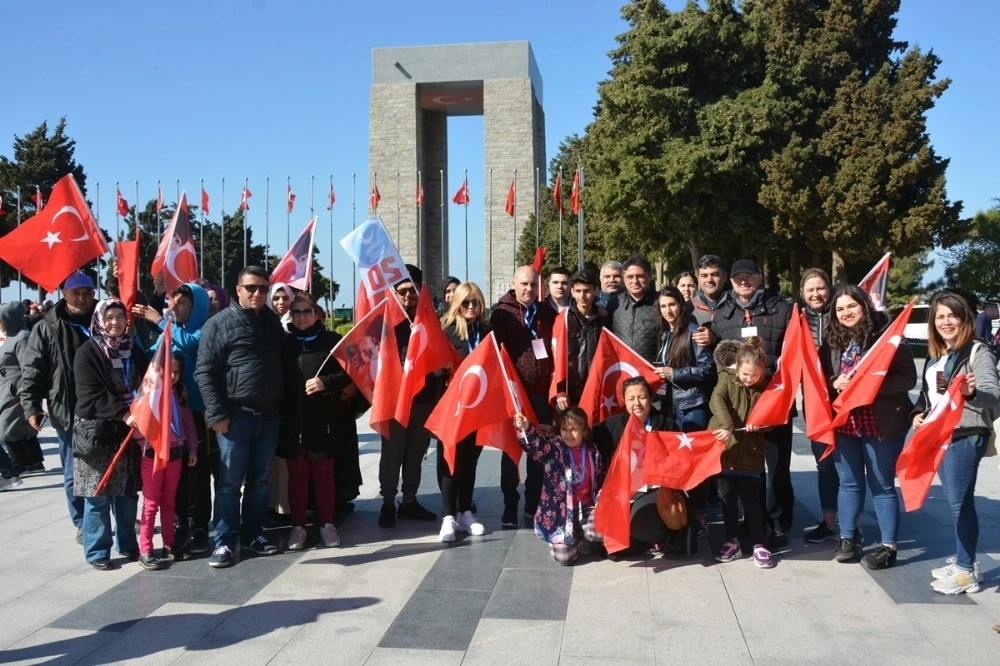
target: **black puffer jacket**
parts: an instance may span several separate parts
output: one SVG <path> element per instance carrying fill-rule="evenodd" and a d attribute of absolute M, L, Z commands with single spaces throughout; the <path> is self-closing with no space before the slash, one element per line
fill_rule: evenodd
<path fill-rule="evenodd" d="M 295 328 L 286 338 L 282 349 L 285 390 L 282 405 L 280 435 L 277 455 L 286 459 L 296 459 L 300 445 L 304 449 L 307 460 L 331 459 L 337 456 L 342 442 L 346 438 L 358 439 L 351 400 L 341 401 L 340 394 L 352 381 L 341 365 L 329 357 L 330 350 L 342 339 L 339 334 L 324 329 L 321 322 L 301 334 Z M 305 394 L 305 382 L 320 373 L 319 378 L 327 389 L 323 393 Z"/>
<path fill-rule="evenodd" d="M 584 316 L 574 304 L 567 309 L 568 315 L 567 347 L 568 359 L 567 367 L 568 383 L 567 395 L 571 405 L 577 405 L 592 364 L 601 330 L 609 327 L 611 318 L 603 307 L 595 306 L 590 316 Z M 559 387 L 561 391 L 565 387 Z"/>
<path fill-rule="evenodd" d="M 42 403 L 47 400 L 48 412 L 54 427 L 68 431 L 72 429 L 76 397 L 74 384 L 73 363 L 76 352 L 87 340 L 89 335 L 73 326 L 64 300 L 60 300 L 48 313 L 33 325 L 22 362 L 21 401 L 26 418 L 43 412 Z M 72 319 L 88 331 L 93 311 Z"/>
<path fill-rule="evenodd" d="M 613 314 L 612 332 L 634 351 L 650 363 L 655 362 L 659 344 L 659 320 L 658 297 L 652 289 L 648 289 L 646 294 L 638 301 L 633 300 L 626 292 L 620 295 L 620 304 Z"/>
<path fill-rule="evenodd" d="M 804 306 L 802 310 L 811 332 L 817 350 L 821 348 L 826 330 L 829 324 L 830 303 L 829 301 L 821 312 L 817 312 L 808 306 Z"/>
<path fill-rule="evenodd" d="M 266 307 L 257 314 L 235 303 L 207 321 L 203 327 L 195 372 L 195 380 L 200 388 L 205 406 L 206 423 L 210 426 L 234 415 L 242 407 L 258 411 L 276 410 L 280 405 L 284 392 L 282 365 L 282 346 L 284 335 L 278 316 Z"/>
<path fill-rule="evenodd" d="M 757 336 L 763 338 L 766 357 L 766 378 L 770 378 L 776 370 L 778 359 L 781 353 L 784 334 L 790 318 L 791 310 L 789 304 L 776 293 L 769 290 L 758 290 L 746 308 L 733 291 L 727 292 L 716 308 L 711 326 L 712 330 L 719 339 L 741 341 L 745 339 L 743 332 L 746 327 L 755 327 Z M 746 322 L 745 309 L 749 311 L 750 323 Z"/>

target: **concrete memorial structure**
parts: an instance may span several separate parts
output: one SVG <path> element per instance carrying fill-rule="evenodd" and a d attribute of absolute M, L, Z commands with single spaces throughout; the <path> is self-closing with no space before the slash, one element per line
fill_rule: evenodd
<path fill-rule="evenodd" d="M 514 224 L 504 208 L 511 180 L 517 172 L 516 228 L 519 235 L 535 209 L 535 172 L 543 182 L 547 179 L 541 77 L 528 41 L 373 49 L 370 111 L 369 193 L 376 178 L 381 198 L 378 211 L 405 260 L 420 263 L 428 286 L 440 294 L 449 271 L 448 240 L 450 230 L 465 234 L 457 227 L 448 227 L 448 210 L 457 179 L 449 181 L 447 117 L 481 115 L 484 119 L 484 155 L 486 183 L 470 183 L 472 206 L 482 206 L 485 213 L 481 222 L 486 228 L 486 250 L 483 259 L 488 281 L 482 288 L 493 303 L 509 287 L 514 265 Z M 417 207 L 418 171 L 422 176 L 423 204 Z M 491 168 L 493 176 L 492 207 L 488 188 Z M 478 216 L 472 213 L 469 226 L 480 223 Z M 478 265 L 478 258 L 469 257 L 470 268 Z M 454 263 L 449 269 L 457 275 L 460 267 Z"/>

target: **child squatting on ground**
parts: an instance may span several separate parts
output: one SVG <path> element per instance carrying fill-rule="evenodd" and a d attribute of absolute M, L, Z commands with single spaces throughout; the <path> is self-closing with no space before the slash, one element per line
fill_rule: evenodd
<path fill-rule="evenodd" d="M 597 448 L 590 440 L 590 430 L 585 412 L 577 407 L 568 407 L 557 419 L 558 436 L 549 436 L 550 427 L 539 426 L 540 434 L 521 413 L 515 417 L 515 426 L 522 433 L 518 440 L 523 450 L 544 467 L 539 505 L 534 520 L 534 529 L 536 536 L 549 544 L 550 555 L 559 565 L 571 565 L 577 558 L 579 553 L 591 552 L 591 543 L 601 544 L 603 540 L 594 530 L 594 507 L 605 473 Z"/>
<path fill-rule="evenodd" d="M 143 453 L 141 465 L 143 504 L 139 537 L 140 556 L 139 563 L 148 570 L 162 569 L 163 561 L 171 560 L 174 543 L 175 497 L 181 473 L 182 458 L 190 467 L 197 464 L 198 438 L 193 416 L 188 403 L 186 389 L 181 381 L 184 359 L 178 352 L 172 355 L 172 373 L 173 407 L 171 415 L 169 461 L 165 467 L 154 473 L 155 453 L 147 441 L 143 440 Z M 157 558 L 153 552 L 153 535 L 157 511 L 159 511 L 163 543 L 162 558 Z"/>
<path fill-rule="evenodd" d="M 716 559 L 724 563 L 738 559 L 744 555 L 739 535 L 738 501 L 742 503 L 747 534 L 753 546 L 752 557 L 757 567 L 768 568 L 773 566 L 771 554 L 764 542 L 764 522 L 760 494 L 760 476 L 764 469 L 764 441 L 762 428 L 745 425 L 745 421 L 765 386 L 765 355 L 762 338 L 750 337 L 742 344 L 732 341 L 721 341 L 715 351 L 719 378 L 710 400 L 712 416 L 708 427 L 726 447 L 721 457 L 721 473 L 719 479 L 719 490 L 723 503 L 723 515 L 727 541 L 723 545 Z"/>

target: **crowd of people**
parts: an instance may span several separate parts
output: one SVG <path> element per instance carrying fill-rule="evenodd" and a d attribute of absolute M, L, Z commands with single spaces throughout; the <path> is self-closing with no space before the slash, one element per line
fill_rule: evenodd
<path fill-rule="evenodd" d="M 76 272 L 63 285 L 62 298 L 32 323 L 23 302 L 0 306 L 2 381 L 0 388 L 3 488 L 18 484 L 20 475 L 44 470 L 37 434 L 50 418 L 58 442 L 68 511 L 88 563 L 100 570 L 112 568 L 111 547 L 150 570 L 167 561 L 207 553 L 210 567 L 233 565 L 238 550 L 269 556 L 279 551 L 263 530 L 270 509 L 289 515 L 288 550 L 341 544 L 334 518 L 358 496 L 361 481 L 356 420 L 368 406 L 349 375 L 329 354 L 342 338 L 327 328 L 325 312 L 310 295 L 270 281 L 264 269 L 250 266 L 239 272 L 232 303 L 221 285 L 185 283 L 167 293 L 159 282 L 151 300 L 128 309 L 115 295 L 97 302 L 92 278 Z M 715 559 L 723 563 L 747 557 L 763 569 L 775 565 L 775 553 L 788 545 L 795 501 L 790 471 L 794 404 L 784 424 L 762 429 L 745 422 L 777 367 L 793 309 L 790 302 L 765 286 L 756 262 L 742 258 L 727 268 L 720 257 L 707 255 L 660 290 L 653 285 L 651 264 L 641 255 L 605 263 L 598 273 L 553 268 L 544 281 L 532 266 L 517 267 L 509 290 L 490 308 L 479 286 L 450 277 L 443 286 L 440 323 L 458 358 L 466 358 L 490 333 L 507 352 L 536 420 L 513 416 L 527 460 L 524 479 L 509 456 L 501 457 L 502 529 L 531 525 L 559 565 L 606 554 L 594 518 L 606 473 L 624 432 L 633 422 L 650 431 L 711 431 L 724 446 L 720 473 L 686 493 L 647 488 L 634 498 L 632 533 L 637 549 L 681 543 L 688 553 L 707 532 L 709 506 L 721 503 L 725 540 Z M 933 590 L 947 595 L 978 591 L 982 576 L 976 558 L 978 523 L 974 497 L 978 463 L 986 453 L 1000 392 L 993 346 L 977 330 L 977 312 L 958 294 L 941 291 L 930 300 L 928 358 L 921 374 L 905 341 L 899 343 L 872 404 L 853 409 L 835 434 L 832 456 L 823 442 L 814 442 L 821 521 L 804 536 L 809 543 L 835 542 L 832 559 L 882 570 L 896 565 L 900 508 L 894 471 L 908 431 L 919 428 L 959 375 L 966 406 L 938 471 L 954 520 L 955 556 L 931 572 Z M 379 526 L 391 530 L 399 519 L 440 522 L 439 539 L 451 543 L 460 531 L 478 537 L 489 529 L 476 514 L 474 492 L 481 449 L 472 434 L 456 445 L 451 465 L 438 445 L 437 476 L 443 510 L 438 516 L 417 502 L 422 463 L 432 436 L 424 426 L 456 368 L 447 366 L 430 373 L 410 406 L 408 426 L 391 420 L 381 440 Z M 802 276 L 798 301 L 819 355 L 831 402 L 857 379 L 854 370 L 891 322 L 864 291 L 853 285 L 833 285 L 824 270 L 812 267 Z M 111 460 L 135 421 L 129 409 L 170 319 L 172 372 L 161 389 L 176 392 L 168 465 L 156 469 L 148 442 L 137 436 L 120 459 Z M 663 386 L 655 392 L 641 376 L 625 380 L 618 413 L 595 424 L 578 405 L 603 331 L 610 331 L 653 367 Z M 414 265 L 391 290 L 412 322 L 423 277 Z M 555 388 L 552 339 L 557 316 L 566 316 L 566 375 Z M 877 545 L 865 551 L 859 518 L 870 490 L 880 533 Z M 393 331 L 400 360 L 405 360 L 412 330 L 406 320 Z M 164 548 L 154 552 L 151 534 L 158 514 Z M 113 466 L 109 481 L 98 493 L 97 482 Z M 908 394 L 921 381 L 916 405 Z"/>

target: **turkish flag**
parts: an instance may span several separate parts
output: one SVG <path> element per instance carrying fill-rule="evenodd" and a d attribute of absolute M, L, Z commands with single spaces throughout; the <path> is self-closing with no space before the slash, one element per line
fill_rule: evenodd
<path fill-rule="evenodd" d="M 418 182 L 417 186 L 416 197 L 416 205 L 421 206 L 424 202 L 424 195 L 422 183 Z"/>
<path fill-rule="evenodd" d="M 316 223 L 318 218 L 314 216 L 307 225 L 296 241 L 272 271 L 269 280 L 271 284 L 282 282 L 293 288 L 304 291 L 308 291 L 311 285 L 312 263 L 312 254 Z"/>
<path fill-rule="evenodd" d="M 934 476 L 939 467 L 962 415 L 965 403 L 965 399 L 961 392 L 961 386 L 965 379 L 965 374 L 959 374 L 952 379 L 946 395 L 941 397 L 918 428 L 914 430 L 897 460 L 896 471 L 904 501 L 905 511 L 913 511 L 919 509 L 924 503 Z"/>
<path fill-rule="evenodd" d="M 137 228 L 135 234 L 135 239 L 131 241 L 120 241 L 116 243 L 115 248 L 118 272 L 119 297 L 125 304 L 129 323 L 133 320 L 132 306 L 136 304 L 138 289 L 138 278 L 139 256 L 141 244 L 141 230 Z"/>
<path fill-rule="evenodd" d="M 703 481 L 721 471 L 721 455 L 725 447 L 724 442 L 717 440 L 710 430 L 687 432 L 649 432 L 646 439 L 646 483 L 687 491 L 691 490 Z"/>
<path fill-rule="evenodd" d="M 801 331 L 803 327 L 797 304 L 795 304 L 783 338 L 782 348 L 776 371 L 748 415 L 745 424 L 763 427 L 783 425 L 789 421 L 789 413 L 798 390 L 802 370 Z"/>
<path fill-rule="evenodd" d="M 399 355 L 399 348 L 395 331 L 396 325 L 409 320 L 397 298 L 386 298 L 378 361 L 371 403 L 370 426 L 387 439 L 389 421 L 394 419 L 396 408 L 399 398 L 399 389 L 403 380 L 403 370 Z"/>
<path fill-rule="evenodd" d="M 198 265 L 186 196 L 186 192 L 182 192 L 181 197 L 168 226 L 164 233 L 151 266 L 151 275 L 163 274 L 168 294 L 185 282 L 196 282 L 199 278 Z"/>
<path fill-rule="evenodd" d="M 152 361 L 148 367 L 140 388 L 130 408 L 131 413 L 135 421 L 134 427 L 145 437 L 154 452 L 154 473 L 166 467 L 169 461 L 171 430 L 172 421 L 179 420 L 179 416 L 174 414 L 172 385 L 171 334 L 172 323 L 169 319 Z"/>
<path fill-rule="evenodd" d="M 832 406 L 836 414 L 828 427 L 831 430 L 846 423 L 852 410 L 859 407 L 871 405 L 885 377 L 897 350 L 903 338 L 903 332 L 912 312 L 916 299 L 915 297 L 895 319 L 857 364 L 851 374 L 852 379 L 834 401 Z"/>
<path fill-rule="evenodd" d="M 0 258 L 47 291 L 54 292 L 68 275 L 95 258 L 110 252 L 102 232 L 98 228 L 72 175 L 68 174 L 58 181 L 51 191 L 48 204 L 40 211 L 0 239 Z"/>
<path fill-rule="evenodd" d="M 36 192 L 33 198 L 35 205 L 36 209 L 36 213 L 42 210 L 44 206 L 44 201 L 40 189 L 36 187 Z"/>
<path fill-rule="evenodd" d="M 117 190 L 117 211 L 118 215 L 124 217 L 128 215 L 129 211 L 129 204 L 124 198 L 122 194 L 118 188 Z"/>
<path fill-rule="evenodd" d="M 426 375 L 443 368 L 458 365 L 461 360 L 450 341 L 443 331 L 435 311 L 429 289 L 423 284 L 419 294 L 417 311 L 412 324 L 406 357 L 403 366 L 402 384 L 397 387 L 398 399 L 394 415 L 395 420 L 405 427 L 409 425 L 410 411 L 413 399 L 424 387 L 426 382 Z"/>
<path fill-rule="evenodd" d="M 356 298 L 354 312 L 354 318 L 355 322 L 359 322 L 381 303 L 385 301 L 388 291 L 386 288 L 378 292 L 374 296 L 370 296 L 364 284 L 360 284 Z"/>
<path fill-rule="evenodd" d="M 564 205 L 561 192 L 562 188 L 562 184 L 561 171 L 557 173 L 552 195 L 557 212 L 562 213 L 564 209 Z"/>
<path fill-rule="evenodd" d="M 331 181 L 330 186 L 330 190 L 328 195 L 328 199 L 329 203 L 328 202 L 327 210 L 332 210 L 336 200 L 335 192 L 333 183 Z"/>
<path fill-rule="evenodd" d="M 162 211 L 164 204 L 162 190 L 158 185 L 157 189 L 157 193 L 156 210 L 157 216 Z"/>
<path fill-rule="evenodd" d="M 497 448 L 506 453 L 515 463 L 519 462 L 522 451 L 517 439 L 524 436 L 514 427 L 514 417 L 520 413 L 531 423 L 539 423 L 529 398 L 518 376 L 514 364 L 501 344 L 497 350 L 500 359 L 504 382 L 507 389 L 504 393 L 506 410 L 496 422 L 480 429 L 476 440 L 477 444 Z"/>
<path fill-rule="evenodd" d="M 828 448 L 823 458 L 831 452 L 834 445 L 834 431 L 828 427 L 832 420 L 832 415 L 829 397 L 829 393 L 816 346 L 809 325 L 804 324 L 800 327 L 802 362 L 803 402 L 807 436 L 810 440 L 826 443 Z"/>
<path fill-rule="evenodd" d="M 551 346 L 554 369 L 549 391 L 549 402 L 554 401 L 558 393 L 568 391 L 568 318 L 570 309 L 566 308 L 556 316 L 553 324 L 551 342 Z"/>
<path fill-rule="evenodd" d="M 381 196 L 376 183 L 374 183 L 372 187 L 370 198 L 370 208 L 376 213 L 378 206 L 381 199 Z"/>
<path fill-rule="evenodd" d="M 453 471 L 456 445 L 473 432 L 477 432 L 476 443 L 481 446 L 490 446 L 505 452 L 515 462 L 519 462 L 522 451 L 517 443 L 517 434 L 513 425 L 516 394 L 518 400 L 526 399 L 515 375 L 512 381 L 517 385 L 512 388 L 502 356 L 504 352 L 497 345 L 494 336 L 490 332 L 453 372 L 447 389 L 425 423 L 426 429 L 436 435 L 441 443 L 445 459 Z M 529 403 L 522 403 L 523 412 L 530 422 L 536 418 Z"/>
<path fill-rule="evenodd" d="M 248 201 L 252 196 L 252 194 L 246 185 L 242 188 L 241 195 L 240 209 L 247 211 L 249 210 L 249 205 Z"/>
<path fill-rule="evenodd" d="M 289 213 L 293 212 L 295 200 L 296 197 L 291 188 L 289 183 L 287 187 L 287 212 Z"/>
<path fill-rule="evenodd" d="M 452 202 L 458 205 L 469 205 L 470 200 L 467 177 L 461 186 L 452 198 Z"/>
<path fill-rule="evenodd" d="M 609 330 L 604 328 L 600 335 L 592 364 L 583 388 L 579 406 L 587 413 L 591 423 L 598 423 L 615 414 L 625 410 L 621 384 L 630 377 L 643 376 L 650 385 L 654 394 L 663 380 L 656 374 L 654 366 L 637 354 Z"/>
<path fill-rule="evenodd" d="M 505 206 L 505 210 L 509 216 L 514 217 L 516 212 L 516 175 L 510 185 Z"/>
<path fill-rule="evenodd" d="M 205 216 L 210 214 L 209 207 L 209 195 L 203 187 L 201 190 L 201 208 Z"/>
<path fill-rule="evenodd" d="M 361 319 L 354 326 L 331 351 L 331 355 L 338 360 L 364 397 L 371 403 L 378 369 L 378 358 L 381 345 L 386 301 L 382 300 Z"/>
<path fill-rule="evenodd" d="M 575 172 L 571 193 L 571 208 L 574 215 L 578 215 L 580 210 L 580 169 L 578 168 Z"/>
<path fill-rule="evenodd" d="M 538 300 L 545 300 L 545 293 L 544 282 L 542 274 L 542 270 L 547 252 L 547 248 L 543 246 L 541 247 L 537 247 L 532 261 L 532 266 L 538 275 L 537 274 L 538 290 Z"/>
<path fill-rule="evenodd" d="M 606 549 L 611 553 L 627 549 L 630 545 L 630 532 L 631 498 L 638 489 L 646 484 L 645 477 L 647 454 L 647 438 L 649 434 L 635 416 L 629 416 L 628 421 L 610 464 L 609 469 L 595 506 L 595 530 L 603 536 Z"/>

